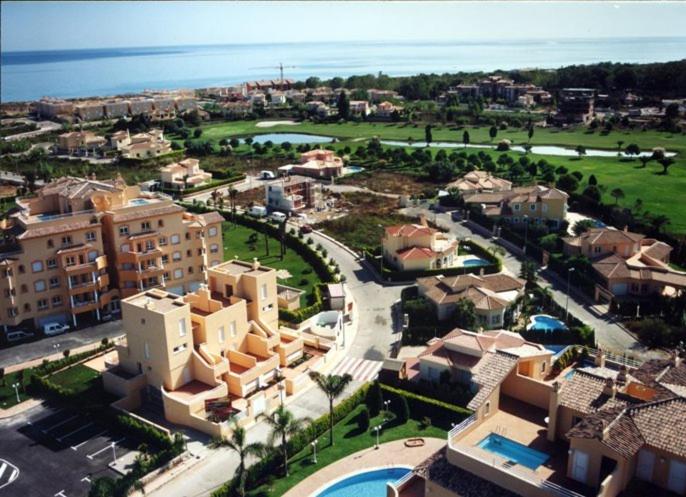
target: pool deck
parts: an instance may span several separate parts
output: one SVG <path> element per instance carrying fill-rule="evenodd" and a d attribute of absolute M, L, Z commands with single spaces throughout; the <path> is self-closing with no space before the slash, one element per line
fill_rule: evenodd
<path fill-rule="evenodd" d="M 404 444 L 405 439 L 381 444 L 379 449 L 370 448 L 359 451 L 329 465 L 316 472 L 286 492 L 282 497 L 311 497 L 314 492 L 342 477 L 361 470 L 392 466 L 403 466 L 414 467 L 421 462 L 446 445 L 446 439 L 424 438 L 425 446 L 408 448 Z"/>

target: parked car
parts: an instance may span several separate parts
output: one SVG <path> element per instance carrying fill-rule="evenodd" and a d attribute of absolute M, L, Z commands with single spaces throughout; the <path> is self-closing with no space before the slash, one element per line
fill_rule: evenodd
<path fill-rule="evenodd" d="M 286 214 L 276 211 L 271 214 L 270 217 L 271 220 L 280 223 L 284 222 L 288 219 L 287 218 Z"/>
<path fill-rule="evenodd" d="M 275 179 L 276 177 L 275 173 L 271 171 L 265 170 L 264 170 L 260 172 L 260 179 L 267 180 L 271 179 Z"/>
<path fill-rule="evenodd" d="M 35 333 L 27 331 L 19 330 L 11 331 L 6 332 L 6 339 L 8 343 L 14 343 L 27 340 L 33 338 L 35 335 Z"/>
<path fill-rule="evenodd" d="M 308 234 L 312 232 L 313 231 L 313 227 L 312 226 L 308 224 L 305 224 L 301 226 L 299 230 L 301 234 Z"/>
<path fill-rule="evenodd" d="M 51 322 L 43 325 L 43 333 L 47 336 L 51 336 L 58 335 L 64 333 L 70 329 L 69 325 L 56 322 Z"/>
<path fill-rule="evenodd" d="M 253 206 L 249 209 L 248 214 L 251 216 L 260 218 L 263 217 L 267 216 L 267 211 L 266 207 L 262 206 Z"/>

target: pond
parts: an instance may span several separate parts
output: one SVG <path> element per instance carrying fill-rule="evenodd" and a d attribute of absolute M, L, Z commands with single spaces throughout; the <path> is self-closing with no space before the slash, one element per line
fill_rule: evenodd
<path fill-rule="evenodd" d="M 268 140 L 275 144 L 281 144 L 285 142 L 288 142 L 292 144 L 316 144 L 331 143 L 334 138 L 326 136 L 306 134 L 302 133 L 266 133 L 252 136 L 253 143 L 265 144 Z"/>
<path fill-rule="evenodd" d="M 534 154 L 567 157 L 578 157 L 578 153 L 572 148 L 549 145 L 535 145 L 531 147 L 530 153 Z M 381 143 L 386 145 L 419 148 L 427 147 L 425 142 L 414 142 L 387 140 L 381 140 Z M 585 156 L 594 157 L 619 157 L 616 151 L 597 149 L 591 149 L 587 148 Z M 463 144 L 455 142 L 432 142 L 430 148 L 451 148 L 458 149 L 465 148 Z M 469 144 L 466 148 L 479 149 L 495 149 L 497 145 L 473 144 Z M 525 152 L 524 146 L 515 145 L 510 147 L 510 151 Z M 645 151 L 640 154 L 642 156 L 651 156 L 653 151 Z M 677 154 L 673 152 L 666 152 L 665 157 L 672 157 Z M 631 157 L 622 152 L 621 157 Z"/>

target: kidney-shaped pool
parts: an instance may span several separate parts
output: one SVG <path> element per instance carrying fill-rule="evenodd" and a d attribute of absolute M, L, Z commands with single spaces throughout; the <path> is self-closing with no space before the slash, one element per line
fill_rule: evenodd
<path fill-rule="evenodd" d="M 392 467 L 367 471 L 351 475 L 329 486 L 312 496 L 315 497 L 386 497 L 386 488 L 388 482 L 394 482 L 402 478 L 412 471 L 410 468 L 402 467 Z"/>

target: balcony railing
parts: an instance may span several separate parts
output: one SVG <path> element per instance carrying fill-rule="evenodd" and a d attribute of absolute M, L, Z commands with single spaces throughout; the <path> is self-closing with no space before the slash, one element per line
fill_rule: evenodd
<path fill-rule="evenodd" d="M 477 419 L 476 414 L 472 414 L 472 415 L 465 419 L 460 423 L 454 426 L 448 433 L 447 437 L 449 446 L 452 447 L 452 440 L 469 427 L 476 422 Z"/>

